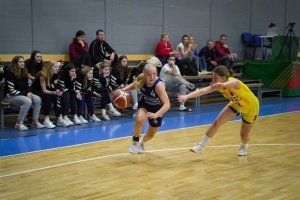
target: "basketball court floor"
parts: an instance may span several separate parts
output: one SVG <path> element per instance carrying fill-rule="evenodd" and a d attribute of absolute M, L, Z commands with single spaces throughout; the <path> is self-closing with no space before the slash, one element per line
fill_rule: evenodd
<path fill-rule="evenodd" d="M 274 98 L 262 100 L 261 105 L 260 116 L 252 129 L 249 147 L 249 155 L 245 157 L 236 156 L 240 144 L 239 133 L 241 121 L 239 117 L 221 127 L 216 136 L 209 143 L 204 154 L 192 153 L 189 149 L 198 142 L 209 126 L 226 103 L 207 105 L 202 105 L 191 112 L 180 112 L 176 110 L 170 110 L 166 115 L 159 133 L 150 141 L 145 144 L 146 154 L 133 155 L 128 153 L 134 121 L 133 117 L 129 115 L 114 118 L 110 121 L 104 121 L 66 128 L 31 130 L 24 132 L 17 131 L 11 128 L 0 129 L 0 199 L 190 199 L 299 199 L 300 176 L 300 97 L 293 98 Z"/>

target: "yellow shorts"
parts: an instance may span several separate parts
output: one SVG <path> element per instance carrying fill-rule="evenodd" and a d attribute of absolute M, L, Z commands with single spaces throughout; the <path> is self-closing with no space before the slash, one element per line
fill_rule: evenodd
<path fill-rule="evenodd" d="M 246 108 L 242 108 L 236 104 L 231 101 L 227 104 L 230 108 L 235 110 L 237 112 L 235 113 L 240 113 L 243 121 L 247 123 L 254 123 L 256 120 L 258 116 L 259 112 L 259 104 L 258 100 L 254 102 L 253 102 L 248 106 Z"/>

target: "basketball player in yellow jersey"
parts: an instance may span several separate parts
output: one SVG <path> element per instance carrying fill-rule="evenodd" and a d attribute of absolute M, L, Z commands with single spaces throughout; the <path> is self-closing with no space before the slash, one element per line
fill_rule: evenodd
<path fill-rule="evenodd" d="M 199 144 L 193 147 L 192 147 L 191 151 L 198 153 L 203 153 L 205 147 L 208 143 L 210 138 L 214 137 L 219 127 L 228 121 L 241 114 L 242 118 L 242 123 L 240 132 L 241 142 L 242 143 L 238 152 L 238 156 L 246 156 L 248 147 L 249 137 L 250 131 L 253 125 L 257 118 L 259 111 L 259 102 L 255 95 L 251 91 L 244 83 L 239 80 L 232 77 L 232 72 L 224 66 L 217 66 L 213 71 L 213 76 L 211 85 L 201 89 L 193 92 L 187 95 L 179 95 L 178 98 L 179 102 L 184 102 L 189 99 L 194 98 L 198 96 L 202 96 L 212 92 L 217 91 L 221 92 L 225 98 L 229 99 L 230 102 L 224 107 L 212 124 L 206 132 Z"/>

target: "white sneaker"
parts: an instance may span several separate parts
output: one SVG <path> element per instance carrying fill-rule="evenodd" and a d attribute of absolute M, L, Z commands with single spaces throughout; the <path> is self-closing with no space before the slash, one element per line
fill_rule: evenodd
<path fill-rule="evenodd" d="M 106 120 L 104 121 L 109 121 L 110 119 L 108 115 L 107 114 L 103 114 L 105 115 L 102 115 L 102 119 Z"/>
<path fill-rule="evenodd" d="M 91 117 L 90 115 L 90 121 L 98 122 L 101 121 L 94 113 Z"/>
<path fill-rule="evenodd" d="M 138 153 L 138 149 L 139 147 L 138 146 L 139 142 L 133 141 L 132 142 L 128 150 L 129 152 L 129 153 L 133 154 L 137 154 Z"/>
<path fill-rule="evenodd" d="M 115 116 L 121 116 L 121 112 L 120 114 L 115 108 L 109 111 L 109 113 L 110 115 Z"/>
<path fill-rule="evenodd" d="M 82 125 L 83 124 L 87 124 L 88 122 L 86 119 L 85 120 L 83 116 L 80 116 L 79 119 Z"/>
<path fill-rule="evenodd" d="M 18 122 L 15 124 L 15 128 L 21 131 L 27 131 L 28 130 L 28 126 L 27 128 L 23 123 Z"/>
<path fill-rule="evenodd" d="M 34 127 L 38 129 L 44 128 L 44 125 L 42 124 L 38 121 L 34 121 L 31 123 L 31 127 Z"/>
<path fill-rule="evenodd" d="M 145 142 L 139 142 L 138 146 L 138 150 L 137 153 L 142 154 L 145 152 L 144 143 Z"/>
<path fill-rule="evenodd" d="M 241 144 L 240 148 L 238 152 L 238 156 L 247 156 L 247 154 L 248 144 Z"/>
<path fill-rule="evenodd" d="M 69 126 L 73 126 L 74 124 L 67 116 L 63 116 L 65 117 L 63 118 L 65 122 L 67 122 Z"/>
<path fill-rule="evenodd" d="M 57 124 L 56 122 L 57 126 L 64 127 L 68 127 L 69 125 L 63 118 L 59 117 L 57 120 Z"/>
<path fill-rule="evenodd" d="M 195 145 L 195 146 L 191 148 L 191 151 L 197 153 L 204 153 L 204 148 L 199 144 Z"/>
<path fill-rule="evenodd" d="M 49 119 L 45 119 L 43 124 L 45 128 L 52 129 L 56 127 Z"/>
<path fill-rule="evenodd" d="M 77 115 L 74 115 L 73 119 L 74 123 L 74 124 L 79 125 L 81 125 L 81 122 Z"/>

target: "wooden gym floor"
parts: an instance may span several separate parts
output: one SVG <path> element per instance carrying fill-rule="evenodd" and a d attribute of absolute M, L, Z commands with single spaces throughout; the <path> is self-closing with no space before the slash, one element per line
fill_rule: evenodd
<path fill-rule="evenodd" d="M 299 97 L 291 100 L 280 100 L 273 103 L 262 103 L 261 114 L 252 130 L 248 157 L 237 157 L 237 151 L 240 143 L 239 132 L 241 120 L 237 119 L 224 125 L 210 142 L 204 154 L 195 154 L 188 150 L 197 143 L 211 122 L 204 124 L 199 123 L 213 117 L 217 114 L 213 108 L 224 106 L 212 105 L 213 111 L 209 112 L 208 108 L 200 106 L 201 112 L 196 110 L 183 116 L 175 112 L 165 119 L 165 123 L 160 133 L 145 145 L 147 152 L 142 155 L 132 155 L 127 152 L 131 139 L 129 135 L 116 138 L 56 148 L 43 149 L 30 152 L 28 146 L 38 144 L 32 141 L 27 144 L 29 138 L 43 135 L 49 137 L 49 133 L 24 137 L 18 137 L 1 139 L 1 152 L 6 146 L 6 144 L 23 146 L 22 152 L 3 155 L 0 159 L 0 199 L 159 199 L 264 199 L 299 199 L 300 177 L 300 108 Z M 167 124 L 183 124 L 192 126 L 185 121 L 176 122 L 176 118 L 187 119 L 199 124 L 191 127 L 166 128 Z M 61 133 L 50 133 L 59 135 Z M 68 134 L 65 130 L 64 135 Z"/>

